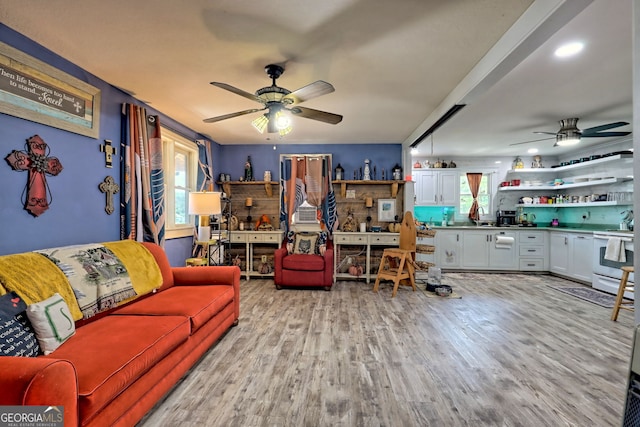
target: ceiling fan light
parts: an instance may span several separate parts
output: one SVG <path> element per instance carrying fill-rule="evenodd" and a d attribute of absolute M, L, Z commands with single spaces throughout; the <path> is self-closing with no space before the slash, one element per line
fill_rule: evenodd
<path fill-rule="evenodd" d="M 258 132 L 263 133 L 264 133 L 265 130 L 269 122 L 269 120 L 266 114 L 260 116 L 251 122 L 253 126 Z"/>
<path fill-rule="evenodd" d="M 557 134 L 555 146 L 570 146 L 578 144 L 580 141 L 580 136 L 577 136 L 573 135 L 569 136 L 561 134 Z"/>
<path fill-rule="evenodd" d="M 278 111 L 275 115 L 275 123 L 276 127 L 278 130 L 282 130 L 287 128 L 291 128 L 291 119 L 289 115 L 280 111 Z"/>

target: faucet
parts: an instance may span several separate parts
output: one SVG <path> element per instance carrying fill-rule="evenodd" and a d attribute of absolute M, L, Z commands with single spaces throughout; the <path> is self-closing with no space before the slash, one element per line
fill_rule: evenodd
<path fill-rule="evenodd" d="M 484 208 L 480 206 L 478 206 L 478 208 L 476 212 L 476 216 L 473 220 L 476 224 L 476 226 L 480 226 L 481 220 L 480 221 L 481 216 L 481 212 L 483 216 L 485 213 Z"/>

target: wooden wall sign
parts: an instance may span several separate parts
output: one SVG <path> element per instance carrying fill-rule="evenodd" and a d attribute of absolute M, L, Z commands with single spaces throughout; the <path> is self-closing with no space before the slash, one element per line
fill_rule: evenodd
<path fill-rule="evenodd" d="M 94 138 L 99 137 L 100 101 L 100 91 L 96 88 L 8 45 L 0 42 L 0 112 Z"/>

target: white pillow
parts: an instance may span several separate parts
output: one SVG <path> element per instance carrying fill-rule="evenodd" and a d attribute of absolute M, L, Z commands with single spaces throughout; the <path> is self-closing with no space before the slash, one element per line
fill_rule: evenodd
<path fill-rule="evenodd" d="M 28 305 L 26 312 L 34 330 L 39 344 L 45 355 L 50 354 L 75 333 L 75 325 L 68 306 L 60 294 L 56 293 L 51 297 L 38 303 Z"/>

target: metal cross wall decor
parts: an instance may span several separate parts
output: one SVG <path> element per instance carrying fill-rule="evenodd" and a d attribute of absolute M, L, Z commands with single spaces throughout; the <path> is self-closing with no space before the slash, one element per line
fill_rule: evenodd
<path fill-rule="evenodd" d="M 61 172 L 63 168 L 59 160 L 55 157 L 49 157 L 49 148 L 42 138 L 37 135 L 35 135 L 28 139 L 25 145 L 25 151 L 14 150 L 4 158 L 15 171 L 28 171 L 28 181 L 23 192 L 23 201 L 25 209 L 30 212 L 33 216 L 37 217 L 46 211 L 51 203 L 52 196 L 46 180 L 46 175 L 56 176 Z"/>
<path fill-rule="evenodd" d="M 99 184 L 100 191 L 106 195 L 106 202 L 105 211 L 110 215 L 114 212 L 113 195 L 119 192 L 120 188 L 112 176 L 107 176 L 102 183 Z"/>

